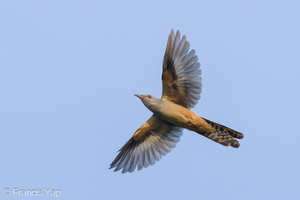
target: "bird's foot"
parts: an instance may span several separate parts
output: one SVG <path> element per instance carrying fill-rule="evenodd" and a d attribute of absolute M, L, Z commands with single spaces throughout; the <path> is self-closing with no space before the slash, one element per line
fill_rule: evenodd
<path fill-rule="evenodd" d="M 196 126 L 197 125 L 195 121 L 191 119 L 190 119 L 189 123 L 194 126 Z"/>

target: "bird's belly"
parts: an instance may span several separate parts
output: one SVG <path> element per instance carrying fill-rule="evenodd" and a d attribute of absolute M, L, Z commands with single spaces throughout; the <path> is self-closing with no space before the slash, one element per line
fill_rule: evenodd
<path fill-rule="evenodd" d="M 198 132 L 208 132 L 213 131 L 213 128 L 208 124 L 207 124 L 205 120 L 200 117 L 200 116 L 188 109 L 179 105 L 172 103 L 167 106 L 166 106 L 163 112 L 159 113 L 160 117 L 166 121 L 174 125 Z"/>

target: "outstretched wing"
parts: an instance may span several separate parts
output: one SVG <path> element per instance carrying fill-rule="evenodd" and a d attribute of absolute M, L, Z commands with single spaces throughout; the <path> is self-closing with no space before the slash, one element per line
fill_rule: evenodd
<path fill-rule="evenodd" d="M 195 106 L 200 98 L 201 88 L 202 87 L 200 74 L 201 76 L 200 64 L 194 50 L 189 51 L 189 43 L 184 35 L 181 39 L 179 30 L 177 31 L 175 36 L 173 29 L 168 37 L 168 41 L 163 61 L 163 72 L 162 77 L 163 87 L 162 98 L 166 99 L 187 108 L 191 108 Z"/>
<path fill-rule="evenodd" d="M 174 126 L 163 120 L 152 115 L 133 135 L 129 140 L 119 151 L 119 153 L 113 162 L 111 163 L 110 168 L 115 168 L 114 172 L 123 169 L 121 173 L 132 172 L 136 169 L 140 170 L 154 164 L 155 162 L 160 160 L 162 156 L 166 155 L 171 149 L 175 147 L 177 142 L 179 142 L 180 138 L 182 134 L 182 128 Z"/>

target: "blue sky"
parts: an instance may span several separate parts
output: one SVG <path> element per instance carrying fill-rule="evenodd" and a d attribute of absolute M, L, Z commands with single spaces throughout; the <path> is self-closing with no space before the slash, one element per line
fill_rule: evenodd
<path fill-rule="evenodd" d="M 23 196 L 16 192 L 25 189 L 42 191 L 39 199 L 201 199 L 207 200 L 220 199 L 273 199 L 299 199 L 300 172 L 299 147 L 300 134 L 297 126 L 299 122 L 300 80 L 299 60 L 300 44 L 300 5 L 299 1 L 142 1 L 0 1 L 0 142 L 1 161 L 0 170 L 0 200 L 37 199 L 34 195 Z M 186 130 L 176 148 L 154 166 L 129 174 L 115 173 L 108 169 L 118 150 L 149 117 L 151 113 L 133 94 L 151 94 L 157 97 L 161 96 L 161 65 L 167 39 L 171 29 L 181 30 L 196 51 L 201 64 L 203 83 L 201 99 L 193 111 L 204 117 L 243 132 L 245 136 L 239 149 L 224 147 L 194 133 Z M 58 198 L 46 193 L 46 189 L 60 192 Z M 12 192 L 6 196 L 2 190 L 9 188 Z"/>

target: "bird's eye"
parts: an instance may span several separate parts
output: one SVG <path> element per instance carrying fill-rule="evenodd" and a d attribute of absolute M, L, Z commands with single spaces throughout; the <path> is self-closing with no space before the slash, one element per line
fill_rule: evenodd
<path fill-rule="evenodd" d="M 152 98 L 152 96 L 150 95 L 146 96 L 149 98 Z"/>

